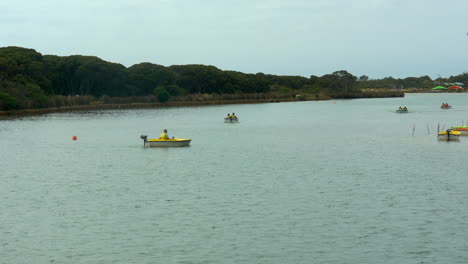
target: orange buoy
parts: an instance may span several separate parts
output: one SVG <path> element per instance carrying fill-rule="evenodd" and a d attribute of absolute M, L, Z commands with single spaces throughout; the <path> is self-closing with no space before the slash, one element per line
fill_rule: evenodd
<path fill-rule="evenodd" d="M 72 138 L 75 142 L 77 140 L 77 136 L 73 136 Z"/>

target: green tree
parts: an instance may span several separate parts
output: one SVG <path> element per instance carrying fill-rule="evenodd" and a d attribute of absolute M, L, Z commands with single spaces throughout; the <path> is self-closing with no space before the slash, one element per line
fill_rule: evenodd
<path fill-rule="evenodd" d="M 169 100 L 170 96 L 170 95 L 166 88 L 162 86 L 159 86 L 154 89 L 154 94 L 157 98 L 159 102 L 167 102 Z"/>
<path fill-rule="evenodd" d="M 188 92 L 184 89 L 176 85 L 168 85 L 164 87 L 166 88 L 166 89 L 171 96 L 179 96 L 188 94 Z"/>
<path fill-rule="evenodd" d="M 448 82 L 452 83 L 455 82 L 463 83 L 465 85 L 463 86 L 468 86 L 468 72 L 465 72 L 465 73 L 459 75 L 453 76 L 451 76 L 448 78 Z"/>
<path fill-rule="evenodd" d="M 357 82 L 357 77 L 351 74 L 344 70 L 340 70 L 342 71 L 337 71 L 331 74 L 327 74 L 319 78 L 319 85 L 327 90 L 331 93 L 347 93 L 355 91 L 356 86 Z"/>
<path fill-rule="evenodd" d="M 160 65 L 149 63 L 142 63 L 131 66 L 127 69 L 128 75 L 128 84 L 136 89 L 131 91 L 132 95 L 137 95 L 144 96 L 148 95 L 152 93 L 155 87 L 160 86 L 164 86 L 175 85 L 176 79 L 175 73 L 170 70 L 170 69 Z M 174 88 L 174 93 L 181 92 L 183 92 L 179 90 Z M 174 94 L 170 93 L 173 95 L 177 95 L 179 94 Z"/>
<path fill-rule="evenodd" d="M 359 77 L 359 81 L 368 81 L 369 79 L 369 77 L 365 75 L 363 75 Z"/>
<path fill-rule="evenodd" d="M 304 92 L 312 94 L 316 97 L 314 98 L 318 98 L 319 96 L 320 91 L 320 87 L 317 85 L 304 85 L 302 89 Z"/>
<path fill-rule="evenodd" d="M 16 99 L 7 93 L 1 92 L 0 93 L 0 110 L 12 110 L 17 108 L 17 104 Z"/>
<path fill-rule="evenodd" d="M 221 87 L 223 87 L 227 80 L 225 73 L 219 69 L 213 66 L 199 65 L 176 65 L 169 68 L 176 74 L 177 78 L 176 84 L 180 87 L 186 90 L 190 93 L 215 93 L 219 91 Z"/>

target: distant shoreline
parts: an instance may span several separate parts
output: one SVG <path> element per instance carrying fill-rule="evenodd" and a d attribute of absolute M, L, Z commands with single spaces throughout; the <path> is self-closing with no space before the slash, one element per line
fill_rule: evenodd
<path fill-rule="evenodd" d="M 385 91 L 380 91 L 378 92 L 363 92 L 356 94 L 345 94 L 327 98 L 321 97 L 316 98 L 309 96 L 305 97 L 299 96 L 295 98 L 269 98 L 218 100 L 198 101 L 172 101 L 161 103 L 162 102 L 140 103 L 108 104 L 94 104 L 88 105 L 66 106 L 49 108 L 27 109 L 4 111 L 0 111 L 0 118 L 4 119 L 10 117 L 16 117 L 40 115 L 54 113 L 58 113 L 80 111 L 93 111 L 102 110 L 125 109 L 165 108 L 172 107 L 180 107 L 203 106 L 237 104 L 251 104 L 272 103 L 289 102 L 312 101 L 321 101 L 337 99 L 350 99 L 373 98 L 405 97 L 403 92 Z"/>
<path fill-rule="evenodd" d="M 58 113 L 80 111 L 112 110 L 115 109 L 134 109 L 157 108 L 182 107 L 199 106 L 219 105 L 238 104 L 276 103 L 283 102 L 313 101 L 320 101 L 320 99 L 317 100 L 313 99 L 296 99 L 292 98 L 288 99 L 283 98 L 281 99 L 246 99 L 234 100 L 212 101 L 196 101 L 176 102 L 154 103 L 139 103 L 117 104 L 103 104 L 91 105 L 67 106 L 50 108 L 28 109 L 5 111 L 0 111 L 0 117 L 8 117 L 23 116 L 38 115 L 54 113 Z M 331 100 L 329 99 L 321 99 L 324 100 Z"/>

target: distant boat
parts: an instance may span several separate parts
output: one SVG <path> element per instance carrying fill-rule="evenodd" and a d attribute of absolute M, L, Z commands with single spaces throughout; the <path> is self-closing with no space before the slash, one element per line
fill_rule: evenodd
<path fill-rule="evenodd" d="M 144 147 L 178 147 L 189 146 L 191 139 L 183 139 L 179 138 L 167 139 L 147 139 L 147 135 L 141 135 L 140 138 L 144 140 Z"/>
<path fill-rule="evenodd" d="M 224 122 L 227 123 L 238 123 L 239 121 L 239 119 L 237 118 L 230 118 L 226 117 L 225 119 L 224 117 Z"/>
<path fill-rule="evenodd" d="M 432 91 L 435 92 L 439 92 L 447 90 L 449 88 L 442 86 L 439 86 L 432 88 Z"/>
<path fill-rule="evenodd" d="M 444 103 L 441 105 L 441 109 L 449 109 L 453 107 L 447 103 L 448 104 Z"/>
<path fill-rule="evenodd" d="M 459 86 L 452 86 L 447 89 L 450 91 L 456 91 L 460 92 L 464 90 L 465 89 Z"/>
<path fill-rule="evenodd" d="M 462 136 L 468 136 L 468 126 L 453 126 L 452 125 L 451 130 L 460 132 Z"/>
<path fill-rule="evenodd" d="M 396 113 L 408 113 L 408 109 L 406 108 L 400 108 L 402 109 L 398 109 L 397 108 Z"/>
<path fill-rule="evenodd" d="M 459 141 L 459 139 L 461 134 L 462 133 L 458 131 L 454 131 L 449 129 L 448 130 L 440 132 L 438 135 L 438 140 L 445 141 Z"/>

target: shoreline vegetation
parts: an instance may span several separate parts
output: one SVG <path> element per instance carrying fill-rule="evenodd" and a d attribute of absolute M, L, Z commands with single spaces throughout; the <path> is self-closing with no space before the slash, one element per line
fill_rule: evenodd
<path fill-rule="evenodd" d="M 99 101 L 92 97 L 80 98 L 81 104 L 56 107 L 0 111 L 0 117 L 6 118 L 11 117 L 29 116 L 56 113 L 82 111 L 91 111 L 121 109 L 136 109 L 155 108 L 178 107 L 205 106 L 216 105 L 239 104 L 274 103 L 287 102 L 314 101 L 320 101 L 336 99 L 382 98 L 395 97 L 404 97 L 404 93 L 400 91 L 370 91 L 366 92 L 361 92 L 353 94 L 339 95 L 332 98 L 324 95 L 316 95 L 291 93 L 287 94 L 256 94 L 216 95 L 204 94 L 193 96 L 188 96 L 171 98 L 171 100 L 163 103 L 154 101 L 155 97 L 143 98 L 104 98 L 106 101 Z M 68 100 L 71 104 L 73 97 L 62 98 L 62 100 Z M 76 96 L 74 99 L 79 100 Z"/>
<path fill-rule="evenodd" d="M 429 92 L 434 85 L 457 82 L 468 83 L 468 73 L 432 80 L 429 76 L 411 77 L 400 79 L 389 77 L 381 79 L 370 79 L 365 75 L 358 77 L 344 70 L 337 71 L 320 76 L 286 76 L 261 73 L 244 73 L 236 71 L 219 69 L 214 66 L 197 64 L 164 66 L 145 62 L 126 67 L 118 63 L 108 62 L 94 56 L 73 55 L 69 56 L 43 55 L 35 50 L 21 47 L 0 47 L 0 116 L 22 115 L 83 110 L 186 106 L 228 104 L 281 102 L 339 99 L 402 97 L 405 92 Z"/>

